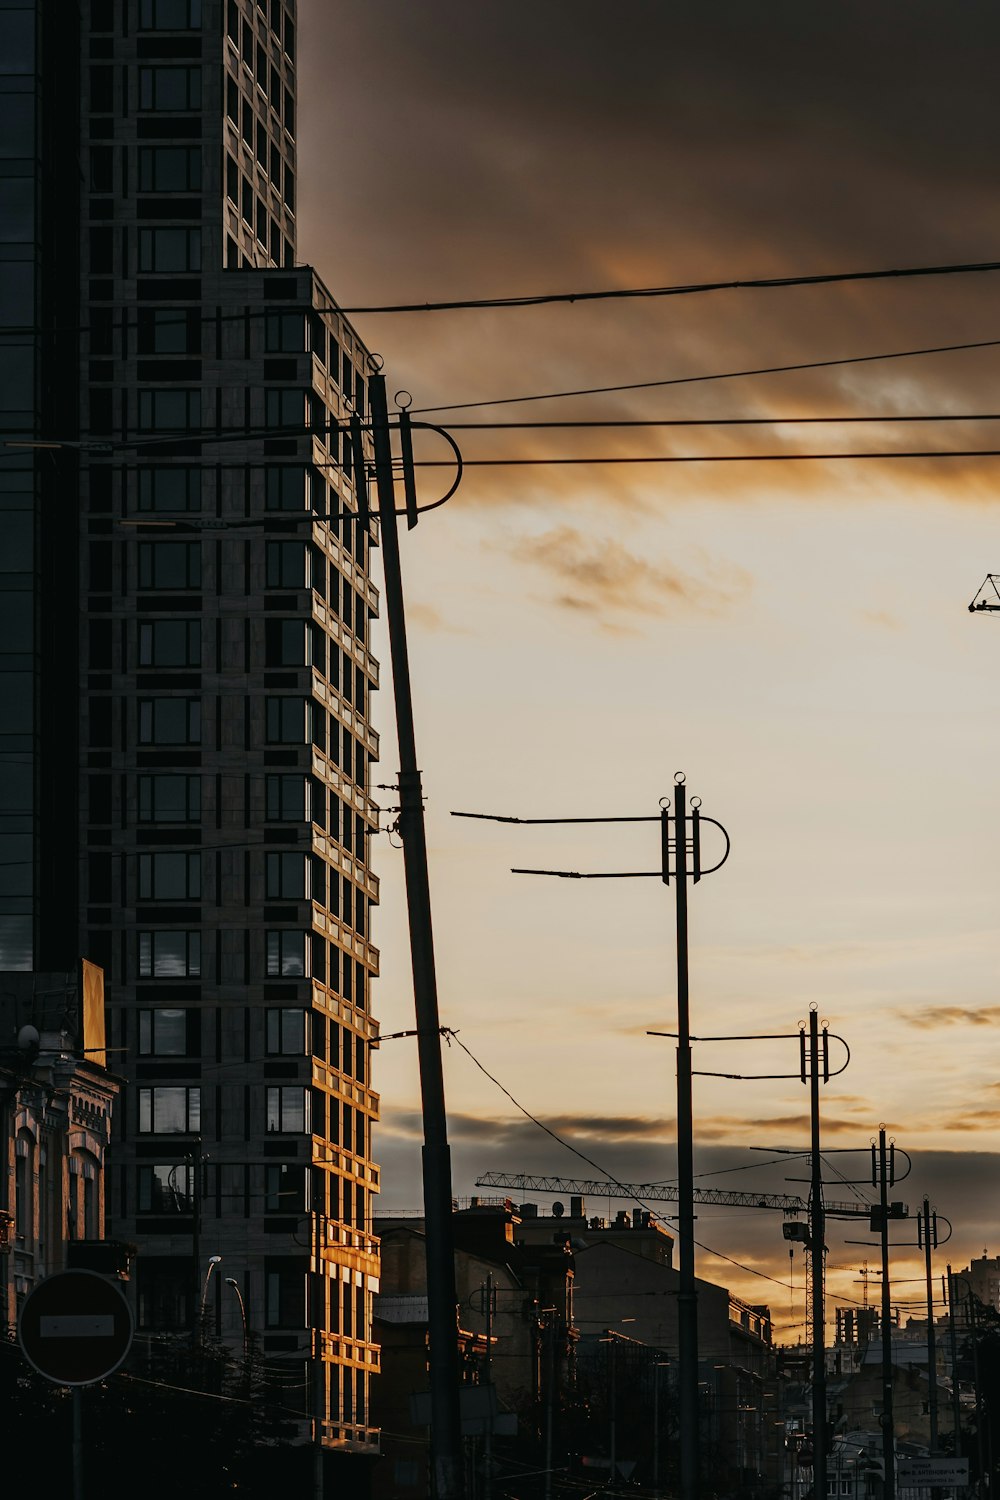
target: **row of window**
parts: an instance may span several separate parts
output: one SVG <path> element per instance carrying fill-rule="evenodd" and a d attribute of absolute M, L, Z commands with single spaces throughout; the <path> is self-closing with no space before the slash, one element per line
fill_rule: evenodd
<path fill-rule="evenodd" d="M 194 1183 L 193 1168 L 190 1163 L 140 1164 L 137 1169 L 137 1211 L 143 1214 L 191 1214 L 194 1210 Z M 295 1214 L 310 1211 L 310 1170 L 303 1165 L 291 1163 L 265 1165 L 264 1176 L 263 1209 L 267 1213 Z M 222 1188 L 222 1214 L 232 1213 L 233 1205 L 224 1201 L 229 1197 L 245 1199 L 249 1189 L 226 1191 Z M 203 1196 L 210 1202 L 214 1196 L 210 1182 Z M 236 1175 L 223 1169 L 226 1178 Z"/>
<path fill-rule="evenodd" d="M 269 698 L 266 702 L 265 731 L 262 742 L 265 746 L 312 747 L 326 754 L 348 778 L 364 789 L 367 785 L 370 752 L 346 725 L 308 698 Z M 138 699 L 137 744 L 142 747 L 185 750 L 204 747 L 202 704 L 201 698 L 156 697 Z M 87 743 L 91 749 L 110 746 L 113 738 L 112 698 L 102 697 L 90 699 Z M 247 719 L 243 720 L 245 746 L 252 749 L 254 741 Z M 222 744 L 223 719 L 217 714 L 216 731 Z"/>
<path fill-rule="evenodd" d="M 316 824 L 326 829 L 346 848 L 364 852 L 368 830 L 364 820 L 322 783 L 300 773 L 267 773 L 263 779 L 263 799 L 261 805 L 256 785 L 247 782 L 246 790 L 256 822 L 261 816 L 268 823 Z M 202 776 L 195 774 L 158 772 L 140 774 L 137 778 L 137 800 L 138 822 L 142 824 L 200 824 L 204 806 Z M 95 823 L 111 823 L 110 777 L 91 777 L 89 819 Z"/>
<path fill-rule="evenodd" d="M 264 856 L 263 900 L 310 900 L 338 914 L 344 923 L 363 935 L 367 929 L 369 898 L 346 877 L 338 875 L 321 856 L 295 851 L 265 851 Z M 200 902 L 204 896 L 203 852 L 162 850 L 137 854 L 137 899 L 142 902 Z M 111 855 L 92 854 L 88 862 L 91 903 L 111 900 Z"/>
<path fill-rule="evenodd" d="M 257 0 L 257 9 L 265 23 L 269 24 L 274 41 L 282 46 L 290 61 L 295 62 L 295 26 L 291 17 L 281 4 L 281 0 L 270 0 L 270 6 L 263 0 Z M 234 45 L 240 48 L 243 62 L 252 67 L 254 51 L 254 33 L 252 25 L 245 15 L 241 16 L 238 0 L 227 0 L 227 35 Z"/>
<path fill-rule="evenodd" d="M 201 1088 L 197 1086 L 162 1085 L 138 1088 L 138 1130 L 140 1134 L 198 1134 L 201 1130 Z M 265 1128 L 267 1133 L 292 1134 L 307 1134 L 311 1132 L 311 1089 L 296 1085 L 269 1086 L 264 1087 Z"/>
<path fill-rule="evenodd" d="M 138 974 L 140 978 L 188 978 L 201 976 L 201 935 L 200 931 L 163 930 L 159 931 L 139 931 L 138 936 Z M 298 931 L 279 929 L 265 931 L 266 971 L 267 977 L 309 977 L 311 970 L 311 935 Z M 305 1049 L 292 1047 L 293 1051 Z"/>
<path fill-rule="evenodd" d="M 335 614 L 350 628 L 357 639 L 365 641 L 368 604 L 320 549 L 300 540 L 266 540 L 264 548 L 264 587 L 269 590 L 316 590 L 333 608 Z M 201 542 L 163 541 L 137 543 L 136 586 L 141 590 L 201 590 L 203 579 Z M 110 551 L 92 552 L 90 587 L 95 590 L 111 590 Z M 97 573 L 100 566 L 106 566 L 106 576 L 99 579 Z"/>
<path fill-rule="evenodd" d="M 343 681 L 344 697 L 364 711 L 366 679 L 361 667 L 354 667 L 355 681 L 350 681 L 352 661 L 327 634 L 323 626 L 299 617 L 265 620 L 265 667 L 314 667 L 331 682 L 338 686 Z M 203 623 L 200 618 L 167 618 L 138 621 L 134 662 L 138 668 L 200 668 L 203 664 Z M 111 661 L 111 620 L 94 619 L 90 628 L 90 665 L 92 670 L 107 670 Z M 271 733 L 271 709 L 268 705 L 268 740 L 286 739 L 282 733 Z"/>

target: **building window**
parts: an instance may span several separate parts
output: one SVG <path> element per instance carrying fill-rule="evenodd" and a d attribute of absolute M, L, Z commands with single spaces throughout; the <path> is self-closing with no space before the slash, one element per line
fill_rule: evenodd
<path fill-rule="evenodd" d="M 303 1262 L 270 1257 L 265 1259 L 265 1323 L 268 1328 L 304 1328 L 306 1321 L 306 1269 Z"/>
<path fill-rule="evenodd" d="M 306 334 L 307 326 L 303 312 L 269 312 L 265 319 L 265 351 L 273 353 L 305 352 L 308 347 Z"/>
<path fill-rule="evenodd" d="M 306 934 L 302 932 L 282 930 L 271 930 L 266 933 L 267 970 L 268 977 L 308 977 L 308 948 Z"/>
<path fill-rule="evenodd" d="M 307 1012 L 300 1008 L 271 1008 L 266 1011 L 266 1050 L 269 1055 L 285 1055 L 304 1056 L 308 1051 Z"/>
<path fill-rule="evenodd" d="M 266 1169 L 265 1212 L 289 1214 L 308 1210 L 308 1191 L 309 1177 L 308 1168 L 301 1165 L 283 1164 L 269 1164 Z"/>
<path fill-rule="evenodd" d="M 301 775 L 287 774 L 270 774 L 265 777 L 266 820 L 271 821 L 302 823 L 311 821 L 311 788 L 308 778 Z"/>
<path fill-rule="evenodd" d="M 309 874 L 310 870 L 308 855 L 296 852 L 266 852 L 265 857 L 265 894 L 268 899 L 308 899 L 310 886 Z"/>
<path fill-rule="evenodd" d="M 201 972 L 201 934 L 197 931 L 139 931 L 138 936 L 138 970 L 140 978 L 179 978 L 198 977 Z"/>
<path fill-rule="evenodd" d="M 190 30 L 198 28 L 202 25 L 202 0 L 140 0 L 140 12 L 139 29 L 144 30 Z"/>
<path fill-rule="evenodd" d="M 302 619 L 270 619 L 265 622 L 266 666 L 307 666 L 312 664 L 311 637 L 307 622 Z"/>
<path fill-rule="evenodd" d="M 202 580 L 201 545 L 197 542 L 139 542 L 138 547 L 138 585 L 140 589 L 166 589 L 171 590 L 200 589 Z"/>
<path fill-rule="evenodd" d="M 309 588 L 311 584 L 311 559 L 308 544 L 298 541 L 267 541 L 266 546 L 266 575 L 265 586 L 270 589 L 292 589 Z"/>
<path fill-rule="evenodd" d="M 265 1089 L 266 1099 L 266 1129 L 268 1133 L 300 1134 L 311 1132 L 309 1090 L 300 1086 L 270 1086 Z"/>
<path fill-rule="evenodd" d="M 308 406 L 306 394 L 302 389 L 285 388 L 265 390 L 265 422 L 268 427 L 294 428 L 298 433 L 304 431 L 308 423 Z"/>
<path fill-rule="evenodd" d="M 158 1258 L 142 1256 L 137 1259 L 137 1301 L 138 1323 L 141 1328 L 158 1331 L 189 1328 L 191 1317 L 190 1290 L 192 1278 L 191 1263 L 186 1257 Z"/>
<path fill-rule="evenodd" d="M 151 1164 L 139 1166 L 137 1174 L 137 1208 L 140 1213 L 163 1214 L 191 1214 L 194 1208 L 194 1195 L 193 1168 L 186 1164 Z"/>
<path fill-rule="evenodd" d="M 195 354 L 199 352 L 199 324 L 196 310 L 182 307 L 164 308 L 140 308 L 138 312 L 138 353 L 143 354 Z"/>
<path fill-rule="evenodd" d="M 178 146 L 139 147 L 138 158 L 138 187 L 140 192 L 200 191 L 202 186 L 202 156 L 199 148 Z"/>
<path fill-rule="evenodd" d="M 169 851 L 139 854 L 139 900 L 195 900 L 201 897 L 201 863 L 200 854 Z"/>
<path fill-rule="evenodd" d="M 201 620 L 171 619 L 140 621 L 138 637 L 138 657 L 140 667 L 199 667 L 201 663 Z"/>
<path fill-rule="evenodd" d="M 170 511 L 194 511 L 201 508 L 201 471 L 193 467 L 168 467 L 140 469 L 138 476 L 138 509 L 143 510 Z"/>
<path fill-rule="evenodd" d="M 197 745 L 201 743 L 201 703 L 199 699 L 165 698 L 139 700 L 138 744 L 143 745 Z"/>
<path fill-rule="evenodd" d="M 197 1087 L 160 1086 L 139 1089 L 139 1132 L 143 1134 L 173 1134 L 198 1133 L 201 1125 L 201 1090 Z"/>
<path fill-rule="evenodd" d="M 141 227 L 138 236 L 138 270 L 142 273 L 174 274 L 184 272 L 195 272 L 201 270 L 201 231 L 197 228 L 163 227 Z"/>
<path fill-rule="evenodd" d="M 201 420 L 201 394 L 199 390 L 189 389 L 158 389 L 138 391 L 138 418 L 140 431 L 190 431 L 199 427 Z"/>
<path fill-rule="evenodd" d="M 145 1056 L 177 1057 L 198 1056 L 200 1051 L 200 1012 L 193 1009 L 158 1008 L 138 1010 L 139 1054 Z"/>
<path fill-rule="evenodd" d="M 311 742 L 312 703 L 305 698 L 267 698 L 266 707 L 266 739 L 268 744 L 305 744 Z"/>
<path fill-rule="evenodd" d="M 141 66 L 139 70 L 139 109 L 149 111 L 187 111 L 200 109 L 202 98 L 202 76 L 200 67 L 186 66 Z"/>
<path fill-rule="evenodd" d="M 201 818 L 201 781 L 198 775 L 164 774 L 146 774 L 138 777 L 139 822 L 198 823 Z"/>
<path fill-rule="evenodd" d="M 303 467 L 285 466 L 269 468 L 266 472 L 265 499 L 266 508 L 272 510 L 302 510 L 308 508 L 310 489 L 307 472 Z"/>

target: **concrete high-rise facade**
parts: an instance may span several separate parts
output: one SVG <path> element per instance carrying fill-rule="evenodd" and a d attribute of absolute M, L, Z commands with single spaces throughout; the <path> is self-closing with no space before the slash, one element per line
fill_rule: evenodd
<path fill-rule="evenodd" d="M 372 1162 L 371 981 L 378 968 L 369 919 L 378 895 L 368 856 L 378 813 L 368 791 L 378 748 L 368 717 L 377 671 L 367 640 L 378 600 L 367 572 L 372 536 L 356 518 L 347 418 L 365 410 L 367 353 L 312 269 L 295 266 L 295 4 L 283 0 L 0 0 L 0 320 L 3 538 L 0 596 L 0 969 L 72 968 L 79 953 L 105 968 L 112 1067 L 128 1079 L 117 1107 L 107 1202 L 110 1233 L 139 1245 L 133 1284 L 140 1332 L 190 1327 L 203 1303 L 209 1326 L 237 1342 L 246 1324 L 305 1412 L 321 1410 L 324 1442 L 343 1451 L 372 1451 L 367 1392 L 378 1361 L 369 1330 L 379 1260 L 370 1225 L 378 1174 Z M 322 1348 L 323 1390 L 313 1386 L 316 1347 Z"/>

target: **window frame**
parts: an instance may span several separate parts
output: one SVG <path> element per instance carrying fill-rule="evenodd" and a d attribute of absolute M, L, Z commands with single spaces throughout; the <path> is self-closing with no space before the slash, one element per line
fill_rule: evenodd
<path fill-rule="evenodd" d="M 140 929 L 137 933 L 137 974 L 140 979 L 169 979 L 200 978 L 202 959 L 202 935 L 199 929 Z M 157 953 L 158 945 L 165 949 L 169 947 L 168 943 L 158 944 L 158 939 L 177 939 L 178 957 L 179 967 L 175 968 L 170 966 L 174 959 L 165 952 Z"/>
<path fill-rule="evenodd" d="M 201 1085 L 150 1085 L 138 1087 L 138 1120 L 137 1133 L 143 1135 L 170 1135 L 199 1134 L 201 1126 Z M 159 1112 L 167 1111 L 170 1105 L 182 1104 L 181 1115 L 185 1124 L 167 1127 L 162 1118 L 158 1120 L 157 1096 L 159 1096 Z"/>

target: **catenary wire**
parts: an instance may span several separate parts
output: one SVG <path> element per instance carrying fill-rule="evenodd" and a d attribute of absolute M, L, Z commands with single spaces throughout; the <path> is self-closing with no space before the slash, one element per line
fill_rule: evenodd
<path fill-rule="evenodd" d="M 410 409 L 413 416 L 505 405 L 519 404 L 600 394 L 610 394 L 757 376 L 845 366 L 996 347 L 1000 346 L 1000 338 L 872 354 L 760 367 L 707 374 L 674 377 L 642 382 L 511 396 Z"/>
<path fill-rule="evenodd" d="M 529 1112 L 510 1092 L 479 1060 L 451 1028 L 443 1027 L 441 1032 L 449 1041 L 454 1040 L 476 1066 L 515 1106 L 529 1120 L 575 1155 L 603 1174 L 611 1185 L 620 1188 L 630 1200 L 635 1201 L 659 1218 L 677 1220 L 675 1215 L 662 1214 L 657 1210 L 649 1210 L 649 1206 L 630 1192 L 602 1166 L 586 1155 Z M 695 1239 L 695 1244 L 707 1253 L 727 1262 L 746 1272 L 788 1289 L 790 1284 L 727 1255 Z"/>
<path fill-rule="evenodd" d="M 475 309 L 498 309 L 597 301 L 644 299 L 696 295 L 725 290 L 774 289 L 870 281 L 970 274 L 1000 270 L 1000 261 L 952 263 L 764 278 L 747 278 L 633 288 L 621 288 L 474 299 L 454 299 L 434 302 L 360 305 L 339 307 L 335 310 L 344 315 L 430 312 Z"/>

